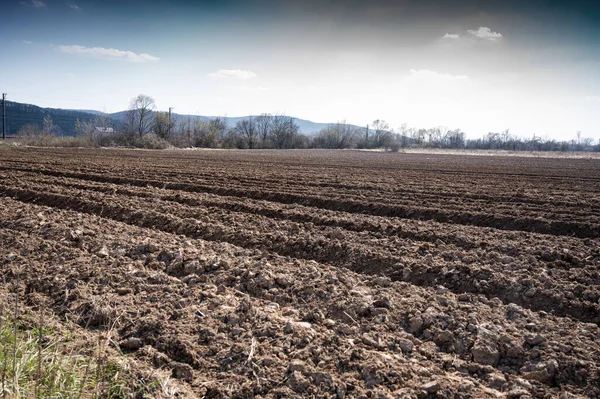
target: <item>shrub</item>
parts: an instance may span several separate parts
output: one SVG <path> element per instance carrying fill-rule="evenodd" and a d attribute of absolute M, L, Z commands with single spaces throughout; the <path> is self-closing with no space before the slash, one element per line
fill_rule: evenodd
<path fill-rule="evenodd" d="M 173 146 L 166 140 L 159 137 L 155 134 L 151 133 L 152 134 L 147 134 L 143 136 L 136 142 L 134 146 L 139 148 L 150 149 L 167 149 Z"/>
<path fill-rule="evenodd" d="M 89 137 L 70 137 L 64 136 L 66 137 L 58 137 L 53 140 L 52 145 L 58 147 L 87 147 L 85 148 L 93 147 L 97 147 L 98 145 L 92 141 Z"/>
<path fill-rule="evenodd" d="M 389 150 L 392 152 L 397 152 L 399 151 L 401 147 L 401 143 L 397 141 L 393 141 L 389 146 Z"/>
<path fill-rule="evenodd" d="M 22 127 L 18 132 L 19 140 L 21 143 L 27 146 L 34 146 L 43 147 L 52 146 L 56 137 L 52 134 L 43 132 L 38 125 L 29 124 Z"/>

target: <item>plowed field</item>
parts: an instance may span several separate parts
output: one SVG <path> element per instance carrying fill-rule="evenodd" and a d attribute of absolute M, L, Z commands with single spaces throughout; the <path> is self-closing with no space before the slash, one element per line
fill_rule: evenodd
<path fill-rule="evenodd" d="M 0 148 L 0 266 L 5 288 L 18 283 L 20 299 L 30 309 L 50 309 L 60 324 L 70 319 L 83 332 L 111 328 L 122 351 L 149 369 L 169 370 L 182 387 L 181 396 L 215 398 L 237 397 L 424 398 L 429 397 L 600 398 L 600 160 L 377 153 L 342 151 L 161 151 Z"/>

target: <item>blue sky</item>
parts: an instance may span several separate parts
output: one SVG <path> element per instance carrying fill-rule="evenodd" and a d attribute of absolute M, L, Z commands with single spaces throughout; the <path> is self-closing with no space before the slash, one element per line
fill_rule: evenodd
<path fill-rule="evenodd" d="M 346 121 L 363 126 L 380 117 L 396 128 L 403 123 L 417 127 L 445 126 L 464 129 L 471 137 L 508 128 L 520 135 L 571 139 L 579 129 L 585 137 L 600 137 L 600 1 L 525 1 L 379 0 L 366 1 L 310 0 L 300 1 L 278 0 L 174 1 L 4 0 L 0 15 L 1 89 L 11 100 L 53 107 L 101 110 L 111 112 L 126 109 L 131 98 L 143 92 L 155 98 L 159 110 L 174 107 L 177 113 L 236 116 L 275 111 L 320 122 Z"/>

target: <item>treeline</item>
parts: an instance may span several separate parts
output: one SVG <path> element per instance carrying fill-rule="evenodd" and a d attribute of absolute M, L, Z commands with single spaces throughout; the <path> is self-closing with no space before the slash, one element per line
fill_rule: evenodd
<path fill-rule="evenodd" d="M 342 121 L 328 126 L 315 134 L 303 134 L 293 118 L 279 114 L 264 114 L 238 121 L 234 126 L 229 126 L 224 118 L 217 117 L 209 120 L 191 119 L 175 122 L 167 112 L 156 111 L 153 98 L 145 95 L 139 95 L 131 101 L 130 106 L 119 129 L 109 116 L 99 116 L 92 120 L 76 121 L 77 137 L 53 140 L 53 121 L 46 117 L 41 128 L 31 125 L 25 126 L 20 133 L 34 145 L 59 145 L 59 141 L 71 145 L 96 146 L 123 146 L 160 149 L 172 147 L 187 148 L 295 149 L 310 148 L 343 149 L 384 149 L 390 151 L 398 151 L 404 148 L 424 148 L 525 151 L 600 151 L 600 139 L 595 144 L 592 138 L 583 138 L 581 132 L 577 132 L 573 140 L 563 141 L 543 139 L 535 136 L 530 139 L 523 139 L 511 134 L 508 130 L 498 133 L 490 133 L 479 139 L 467 139 L 465 133 L 458 129 L 451 130 L 443 127 L 425 129 L 409 128 L 404 124 L 396 132 L 384 120 L 376 120 L 371 125 L 361 128 Z"/>
<path fill-rule="evenodd" d="M 489 133 L 481 139 L 466 140 L 465 148 L 470 149 L 499 149 L 513 151 L 558 151 L 562 152 L 573 151 L 587 151 L 600 152 L 600 138 L 595 144 L 593 138 L 587 137 L 582 137 L 581 132 L 577 132 L 572 140 L 562 141 L 541 138 L 534 135 L 531 139 L 522 139 L 510 134 L 507 129 L 503 132 L 499 133 Z"/>

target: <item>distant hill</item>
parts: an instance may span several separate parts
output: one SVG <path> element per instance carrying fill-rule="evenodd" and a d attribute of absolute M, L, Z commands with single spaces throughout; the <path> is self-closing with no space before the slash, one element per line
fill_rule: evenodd
<path fill-rule="evenodd" d="M 106 113 L 101 111 L 93 110 L 89 110 L 81 109 L 83 110 L 74 109 L 70 111 L 73 111 L 87 113 L 95 115 L 106 115 Z"/>
<path fill-rule="evenodd" d="M 45 115 L 49 115 L 53 120 L 58 135 L 72 136 L 76 134 L 76 128 L 77 120 L 83 122 L 94 121 L 100 116 L 109 117 L 111 125 L 118 129 L 123 125 L 127 111 L 122 111 L 109 114 L 94 110 L 79 110 L 67 109 L 45 108 L 30 104 L 6 101 L 6 109 L 7 135 L 16 135 L 22 127 L 28 124 L 33 124 L 42 127 Z M 330 123 L 319 123 L 294 117 L 294 121 L 299 125 L 301 133 L 308 134 L 313 134 L 332 124 Z M 180 122 L 190 120 L 199 120 L 206 121 L 216 117 L 212 116 L 190 115 L 172 113 L 172 117 L 176 122 Z M 229 127 L 234 127 L 238 121 L 247 119 L 253 116 L 242 116 L 240 117 L 224 117 Z"/>
<path fill-rule="evenodd" d="M 22 127 L 28 124 L 43 126 L 43 122 L 45 115 L 50 115 L 53 121 L 57 134 L 70 136 L 76 134 L 76 126 L 77 120 L 84 122 L 94 120 L 97 116 L 89 112 L 71 110 L 48 108 L 43 108 L 35 105 L 6 101 L 6 119 L 7 135 L 11 136 L 17 134 Z"/>

